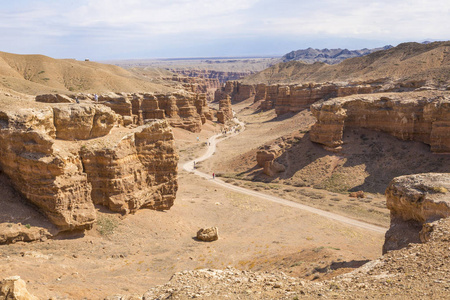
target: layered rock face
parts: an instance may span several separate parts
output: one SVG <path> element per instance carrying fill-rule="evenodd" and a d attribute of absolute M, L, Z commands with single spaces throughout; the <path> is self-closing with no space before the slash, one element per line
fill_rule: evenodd
<path fill-rule="evenodd" d="M 174 152 L 172 131 L 165 120 L 154 121 L 134 129 L 114 128 L 122 119 L 109 108 L 99 104 L 52 104 L 51 106 L 29 109 L 7 110 L 0 111 L 0 168 L 9 178 L 15 189 L 44 212 L 52 223 L 56 225 L 62 230 L 73 230 L 90 228 L 97 218 L 94 203 L 104 204 L 114 210 L 126 213 L 145 206 L 157 209 L 168 209 L 173 203 L 177 187 L 176 178 L 178 157 Z M 99 186 L 106 189 L 99 193 Z"/>
<path fill-rule="evenodd" d="M 308 108 L 311 104 L 320 100 L 357 94 L 362 94 L 373 93 L 379 86 L 361 83 L 341 84 L 327 83 L 319 84 L 311 83 L 300 85 L 267 85 L 263 84 L 251 85 L 243 84 L 236 81 L 229 81 L 221 90 L 216 90 L 215 97 L 216 101 L 222 99 L 228 94 L 231 98 L 233 103 L 242 101 L 254 96 L 254 102 L 262 100 L 261 109 L 266 110 L 275 108 L 277 115 L 281 115 L 290 112 L 297 112 Z"/>
<path fill-rule="evenodd" d="M 173 134 L 167 122 L 163 120 L 153 120 L 125 135 L 121 134 L 117 139 L 112 140 L 107 148 L 97 144 L 88 145 L 80 150 L 81 157 L 88 180 L 92 186 L 92 201 L 96 204 L 100 204 L 114 211 L 125 213 L 133 212 L 142 207 L 147 207 L 158 210 L 167 210 L 173 205 L 177 189 L 177 169 L 178 157 L 174 150 Z"/>
<path fill-rule="evenodd" d="M 208 100 L 213 101 L 214 99 L 214 93 L 217 89 L 222 87 L 223 84 L 217 78 L 195 77 L 184 77 L 175 75 L 169 78 L 163 78 L 163 80 L 168 80 L 178 82 L 181 84 L 183 89 L 192 93 L 205 94 Z"/>
<path fill-rule="evenodd" d="M 393 179 L 386 190 L 387 206 L 391 213 L 391 225 L 385 236 L 385 242 L 383 246 L 383 253 L 392 250 L 400 249 L 405 247 L 410 243 L 415 243 L 426 242 L 432 227 L 427 224 L 442 218 L 446 218 L 450 216 L 450 174 L 446 173 L 427 173 L 421 174 L 401 176 Z"/>
<path fill-rule="evenodd" d="M 224 87 L 215 91 L 214 101 L 219 101 L 229 95 L 233 102 L 240 102 L 256 95 L 255 85 L 250 85 L 242 84 L 237 81 L 227 81 Z"/>
<path fill-rule="evenodd" d="M 226 98 L 219 101 L 219 111 L 217 111 L 217 119 L 219 123 L 225 124 L 226 121 L 232 119 L 233 117 L 233 113 L 232 109 L 231 100 L 229 96 L 226 96 Z"/>
<path fill-rule="evenodd" d="M 196 93 L 181 93 L 159 94 L 148 93 L 142 94 L 120 94 L 100 95 L 99 102 L 109 107 L 119 114 L 123 116 L 125 122 L 138 125 L 143 124 L 145 119 L 162 119 L 167 118 L 171 126 L 185 129 L 194 132 L 201 132 L 202 121 L 210 117 L 210 113 L 204 96 Z"/>
<path fill-rule="evenodd" d="M 450 93 L 442 91 L 414 92 L 391 94 L 376 94 L 364 96 L 354 96 L 331 100 L 321 103 L 311 105 L 311 111 L 318 121 L 312 128 L 310 133 L 311 141 L 333 148 L 339 147 L 343 142 L 343 132 L 345 127 L 359 127 L 386 132 L 402 140 L 411 140 L 423 142 L 431 146 L 431 151 L 437 153 L 450 153 Z"/>
<path fill-rule="evenodd" d="M 274 160 L 282 154 L 283 150 L 279 145 L 275 144 L 270 146 L 264 146 L 256 152 L 256 158 L 258 166 L 263 167 L 263 173 L 269 176 L 273 176 L 277 173 L 285 171 L 285 167 L 281 164 Z"/>
<path fill-rule="evenodd" d="M 2 154 L 0 158 L 0 166 L 3 171 L 11 180 L 16 190 L 20 192 L 27 199 L 43 210 L 52 223 L 64 230 L 71 230 L 81 228 L 89 228 L 95 220 L 95 212 L 93 204 L 90 198 L 91 188 L 78 155 L 55 145 L 56 129 L 53 109 L 49 108 L 36 111 L 28 109 L 13 113 L 0 111 L 0 150 Z M 68 112 L 73 104 L 68 104 Z"/>
<path fill-rule="evenodd" d="M 323 99 L 346 96 L 346 95 L 371 93 L 375 90 L 372 86 L 360 85 L 352 85 L 346 86 L 334 84 L 304 84 L 305 85 L 282 86 L 284 85 L 269 86 L 267 87 L 265 103 L 262 105 L 266 108 L 275 108 L 276 114 L 281 115 L 290 112 L 297 112 L 308 108 L 313 103 Z"/>

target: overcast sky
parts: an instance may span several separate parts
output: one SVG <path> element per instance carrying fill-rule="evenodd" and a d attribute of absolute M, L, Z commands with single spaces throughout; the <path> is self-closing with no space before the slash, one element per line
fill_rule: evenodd
<path fill-rule="evenodd" d="M 284 54 L 293 50 L 308 48 L 343 48 L 354 49 L 379 47 L 389 44 L 396 45 L 404 41 L 450 40 L 450 0 L 444 0 L 267 0 L 19 0 L 9 1 L 3 0 L 0 9 L 0 51 L 22 54 L 42 54 L 57 58 L 89 58 L 93 60 L 139 58 L 240 56 Z"/>

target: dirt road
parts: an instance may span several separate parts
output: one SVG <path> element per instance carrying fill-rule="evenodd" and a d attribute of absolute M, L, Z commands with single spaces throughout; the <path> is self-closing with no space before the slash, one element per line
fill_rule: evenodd
<path fill-rule="evenodd" d="M 321 216 L 354 226 L 379 233 L 386 233 L 387 228 L 382 227 L 353 219 L 323 210 L 287 200 L 282 198 L 247 189 L 227 183 L 217 178 L 212 179 L 212 174 L 208 174 L 201 172 L 194 168 L 194 164 L 206 160 L 212 156 L 216 150 L 217 143 L 239 134 L 239 132 L 234 131 L 226 136 L 219 134 L 213 136 L 208 139 L 208 146 L 205 154 L 198 158 L 187 162 L 183 165 L 183 169 L 198 176 L 202 177 L 208 180 L 213 180 L 214 183 L 225 188 L 241 193 L 257 197 L 269 201 L 310 212 Z M 236 118 L 233 120 L 240 124 L 243 130 L 245 125 Z"/>

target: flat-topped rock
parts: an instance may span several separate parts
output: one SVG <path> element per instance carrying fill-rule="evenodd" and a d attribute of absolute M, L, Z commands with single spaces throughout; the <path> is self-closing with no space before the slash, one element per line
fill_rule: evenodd
<path fill-rule="evenodd" d="M 437 153 L 450 153 L 450 93 L 446 91 L 424 91 L 420 92 L 390 93 L 353 96 L 338 98 L 311 105 L 311 111 L 317 120 L 310 133 L 311 141 L 333 148 L 339 147 L 343 142 L 343 133 L 345 127 L 357 127 L 386 132 L 402 140 L 410 140 L 423 142 L 431 146 L 431 151 Z"/>
<path fill-rule="evenodd" d="M 391 225 L 386 234 L 383 252 L 399 249 L 404 247 L 411 243 L 415 243 L 424 242 L 421 238 L 420 234 L 425 224 L 430 223 L 442 218 L 446 218 L 450 216 L 450 174 L 446 173 L 426 173 L 420 174 L 401 176 L 393 179 L 386 190 L 386 194 L 387 206 L 391 213 Z"/>
<path fill-rule="evenodd" d="M 177 189 L 177 170 L 178 156 L 174 151 L 173 132 L 166 120 L 145 121 L 144 125 L 132 128 L 125 128 L 120 125 L 121 117 L 105 106 L 98 104 L 58 104 L 26 109 L 0 109 L 0 168 L 10 180 L 12 186 L 26 199 L 35 205 L 61 230 L 77 230 L 91 228 L 96 219 L 96 212 L 94 204 L 101 204 L 121 213 L 128 213 L 144 207 L 160 210 L 168 209 L 173 205 Z M 20 234 L 17 238 L 29 239 Z"/>

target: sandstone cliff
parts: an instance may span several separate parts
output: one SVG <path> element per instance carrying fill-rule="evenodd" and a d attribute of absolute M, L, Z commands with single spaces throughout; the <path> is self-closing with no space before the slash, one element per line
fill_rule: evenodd
<path fill-rule="evenodd" d="M 225 124 L 225 122 L 233 118 L 233 113 L 231 104 L 231 100 L 229 96 L 226 96 L 225 98 L 219 101 L 219 111 L 217 111 L 217 119 L 219 123 Z"/>
<path fill-rule="evenodd" d="M 142 125 L 146 119 L 167 119 L 171 126 L 185 129 L 194 132 L 200 132 L 202 124 L 206 123 L 206 119 L 212 120 L 212 113 L 209 109 L 205 94 L 192 93 L 182 91 L 178 92 L 164 94 L 154 93 L 111 93 L 98 96 L 98 103 L 108 107 L 118 114 L 122 116 L 123 122 L 125 126 L 132 125 Z M 75 103 L 74 96 L 70 97 L 58 94 L 54 95 L 48 94 L 36 96 L 36 101 L 48 103 L 63 103 L 68 102 Z M 85 103 L 93 103 L 94 99 L 93 95 L 79 95 L 78 98 Z M 99 119 L 95 121 L 104 124 L 113 124 L 112 122 Z M 64 112 L 69 119 L 75 117 Z M 72 139 L 80 139 L 76 135 Z M 67 126 L 61 123 L 61 127 Z"/>
<path fill-rule="evenodd" d="M 386 194 L 387 206 L 391 213 L 391 224 L 390 229 L 386 232 L 385 241 L 383 248 L 383 253 L 392 250 L 396 250 L 405 247 L 410 243 L 426 242 L 432 229 L 428 224 L 442 218 L 446 218 L 450 216 L 450 174 L 446 173 L 426 173 L 422 174 L 401 176 L 393 179 L 386 190 Z"/>
<path fill-rule="evenodd" d="M 0 170 L 6 174 L 17 191 L 34 204 L 56 225 L 62 230 L 70 230 L 90 228 L 97 218 L 94 203 L 104 204 L 116 211 L 126 213 L 144 206 L 156 209 L 169 209 L 173 202 L 177 188 L 176 178 L 178 157 L 174 152 L 173 135 L 169 126 L 165 120 L 152 121 L 133 129 L 118 127 L 121 117 L 108 107 L 100 104 L 43 104 L 36 103 L 34 108 L 22 109 L 5 105 L 0 111 Z M 28 101 L 24 106 L 31 106 Z"/>
<path fill-rule="evenodd" d="M 245 84 L 235 81 L 230 81 L 221 89 L 216 90 L 215 97 L 215 101 L 222 99 L 227 95 L 230 96 L 233 103 L 239 102 L 249 98 L 254 97 L 254 102 L 262 100 L 261 107 L 262 111 L 275 108 L 277 115 L 281 115 L 290 112 L 298 112 L 308 108 L 311 104 L 320 100 L 346 96 L 354 94 L 361 94 L 372 93 L 381 89 L 382 86 L 377 84 L 357 82 L 353 83 L 328 83 L 316 84 L 312 83 L 293 85 L 269 85 L 261 84 L 251 85 Z"/>
<path fill-rule="evenodd" d="M 256 91 L 254 85 L 244 85 L 237 81 L 227 81 L 223 88 L 215 90 L 214 101 L 218 101 L 225 98 L 229 95 L 233 102 L 240 102 L 249 98 L 255 95 Z"/>
<path fill-rule="evenodd" d="M 431 146 L 431 151 L 437 153 L 450 153 L 450 133 L 448 129 L 450 125 L 450 96 L 448 92 L 432 91 L 428 92 L 417 92 L 390 94 L 377 94 L 362 96 L 353 96 L 335 99 L 312 105 L 311 110 L 317 121 L 311 131 L 311 141 L 333 148 L 339 147 L 343 142 L 343 132 L 345 127 L 357 127 L 386 132 L 402 140 L 411 140 L 423 142 Z"/>

